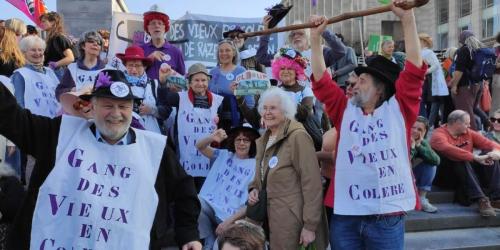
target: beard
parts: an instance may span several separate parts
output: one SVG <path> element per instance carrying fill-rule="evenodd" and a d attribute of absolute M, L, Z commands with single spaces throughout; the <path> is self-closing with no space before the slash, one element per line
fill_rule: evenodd
<path fill-rule="evenodd" d="M 370 99 L 372 97 L 375 95 L 375 88 L 370 88 L 367 92 L 361 93 L 363 92 L 358 92 L 358 94 L 354 94 L 351 98 L 350 100 L 352 104 L 358 107 L 363 107 Z"/>
<path fill-rule="evenodd" d="M 112 118 L 101 120 L 94 120 L 96 127 L 104 138 L 106 139 L 115 141 L 121 139 L 126 133 L 130 127 L 132 120 L 132 116 L 128 117 L 130 118 L 125 117 L 119 118 Z M 117 128 L 108 128 L 106 122 L 106 120 L 123 120 L 125 119 L 126 120 L 121 123 L 123 124 L 121 127 Z"/>

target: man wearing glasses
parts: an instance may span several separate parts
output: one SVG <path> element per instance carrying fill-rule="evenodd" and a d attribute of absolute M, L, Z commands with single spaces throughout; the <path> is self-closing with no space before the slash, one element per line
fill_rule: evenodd
<path fill-rule="evenodd" d="M 239 26 L 237 26 L 233 29 L 225 32 L 223 34 L 224 39 L 232 40 L 239 52 L 239 54 L 241 61 L 240 65 L 248 70 L 254 70 L 265 73 L 265 67 L 261 64 L 258 63 L 255 56 L 257 52 L 255 48 L 247 48 L 245 45 L 246 38 L 239 37 L 239 35 L 246 32 Z"/>
<path fill-rule="evenodd" d="M 499 163 L 500 155 L 500 145 L 488 139 L 479 133 L 469 128 L 471 119 L 467 112 L 460 110 L 454 110 L 448 117 L 447 124 L 435 130 L 430 141 L 431 146 L 441 157 L 442 162 L 438 170 L 435 183 L 439 185 L 455 188 L 458 202 L 465 205 L 469 205 L 473 202 L 477 202 L 479 206 L 479 213 L 485 217 L 492 217 L 496 216 L 495 208 L 500 210 L 500 167 Z M 483 154 L 475 154 L 474 149 L 482 150 Z M 482 188 L 487 187 L 488 191 Z"/>

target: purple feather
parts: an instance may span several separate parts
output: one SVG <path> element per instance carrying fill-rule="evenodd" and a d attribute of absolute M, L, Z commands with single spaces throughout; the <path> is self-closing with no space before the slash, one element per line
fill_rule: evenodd
<path fill-rule="evenodd" d="M 312 6 L 316 6 L 317 2 L 317 0 L 312 0 Z"/>

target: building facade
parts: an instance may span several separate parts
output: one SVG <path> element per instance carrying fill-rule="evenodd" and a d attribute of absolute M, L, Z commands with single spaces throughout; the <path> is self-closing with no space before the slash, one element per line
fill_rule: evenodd
<path fill-rule="evenodd" d="M 434 50 L 444 49 L 450 46 L 458 46 L 458 35 L 461 30 L 470 29 L 481 39 L 486 42 L 491 43 L 496 33 L 500 31 L 500 0 L 430 0 L 427 4 L 415 10 L 418 31 L 427 33 L 434 38 Z M 345 43 L 353 47 L 359 54 L 361 50 L 361 40 L 366 47 L 370 35 L 391 35 L 395 41 L 403 41 L 403 35 L 400 21 L 391 11 L 379 14 L 346 20 L 339 23 L 332 24 L 328 28 L 337 33 L 341 33 L 345 39 Z M 313 14 L 331 17 L 350 12 L 381 6 L 378 0 L 316 0 L 316 6 L 312 5 L 313 0 L 282 0 L 283 4 L 292 4 L 293 6 L 285 21 L 287 25 L 297 22 L 308 21 L 309 16 Z"/>
<path fill-rule="evenodd" d="M 62 14 L 64 18 L 65 26 L 66 31 L 72 35 L 77 37 L 84 32 L 90 30 L 105 29 L 110 30 L 111 28 L 112 12 L 128 12 L 128 9 L 123 0 L 57 0 L 57 12 Z"/>

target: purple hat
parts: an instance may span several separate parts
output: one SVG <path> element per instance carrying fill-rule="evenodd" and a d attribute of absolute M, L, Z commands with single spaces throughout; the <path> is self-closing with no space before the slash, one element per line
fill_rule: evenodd
<path fill-rule="evenodd" d="M 459 36 L 459 41 L 461 44 L 465 44 L 465 41 L 468 37 L 473 36 L 474 36 L 474 33 L 470 30 L 465 30 L 461 32 Z"/>

